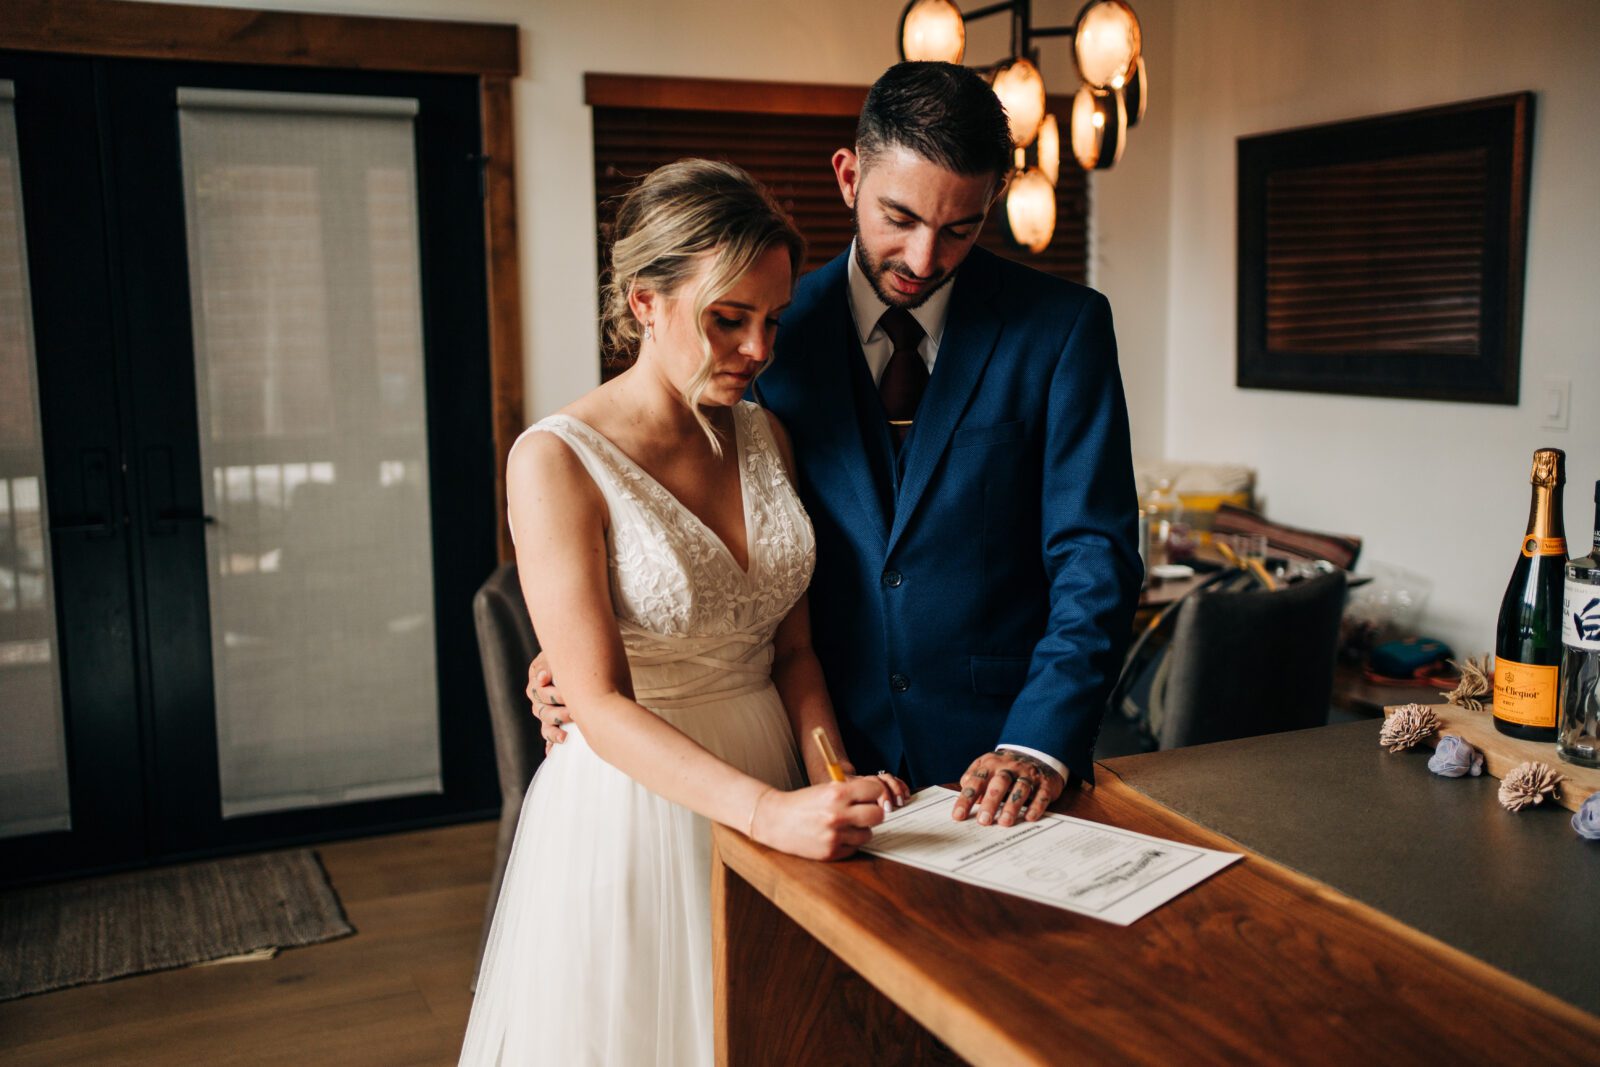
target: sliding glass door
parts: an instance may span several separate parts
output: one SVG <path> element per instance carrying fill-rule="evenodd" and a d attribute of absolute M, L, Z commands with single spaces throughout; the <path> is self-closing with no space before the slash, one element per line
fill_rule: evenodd
<path fill-rule="evenodd" d="M 24 116 L 32 82 L 88 83 L 82 152 L 99 152 L 105 240 L 97 256 L 79 255 L 78 270 L 103 280 L 110 333 L 74 387 L 53 390 L 44 373 L 60 355 L 54 345 L 34 344 L 42 387 L 33 426 L 72 443 L 44 450 L 46 474 L 84 448 L 79 385 L 96 381 L 108 407 L 105 530 L 59 528 L 54 574 L 68 579 L 67 539 L 115 541 L 130 624 L 119 699 L 138 741 L 120 755 L 135 786 L 117 792 L 138 816 L 137 855 L 42 849 L 38 842 L 72 831 L 89 798 L 58 802 L 81 775 L 62 738 L 77 736 L 82 712 L 70 683 L 52 698 L 45 680 L 69 676 L 35 669 L 23 778 L 66 765 L 56 804 L 6 805 L 0 818 L 68 820 L 12 835 L 35 848 L 34 873 L 171 857 L 460 817 L 492 807 L 496 790 L 470 613 L 471 594 L 496 561 L 476 83 L 472 79 L 295 71 L 122 61 L 54 63 L 13 56 L 18 114 Z M 61 594 L 53 627 L 67 638 L 102 639 L 102 623 Z M 70 289 L 30 294 L 43 319 L 68 314 Z M 12 278 L 0 246 L 0 303 Z M 22 214 L 33 256 L 33 203 Z M 0 762 L 0 800 L 12 772 Z"/>

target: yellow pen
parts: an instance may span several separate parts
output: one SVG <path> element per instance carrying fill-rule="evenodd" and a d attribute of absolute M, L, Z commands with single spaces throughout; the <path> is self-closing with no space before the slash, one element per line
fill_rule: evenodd
<path fill-rule="evenodd" d="M 846 781 L 846 775 L 834 749 L 824 728 L 819 726 L 813 729 L 812 735 L 817 746 L 827 765 L 828 772 L 831 779 L 836 782 Z"/>

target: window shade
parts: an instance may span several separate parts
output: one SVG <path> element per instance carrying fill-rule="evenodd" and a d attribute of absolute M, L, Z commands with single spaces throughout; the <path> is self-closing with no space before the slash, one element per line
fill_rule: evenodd
<path fill-rule="evenodd" d="M 58 627 L 44 475 L 44 444 L 35 373 L 36 358 L 31 317 L 32 292 L 29 280 L 13 82 L 0 80 L 0 738 L 0 839 L 71 829 L 72 818 L 57 636 Z"/>
<path fill-rule="evenodd" d="M 222 817 L 228 818 L 443 791 L 429 499 L 431 474 L 425 419 L 414 100 L 315 96 L 297 111 L 298 94 L 181 90 L 179 116 L 195 341 L 195 367 L 205 510 L 218 519 L 206 536 Z"/>

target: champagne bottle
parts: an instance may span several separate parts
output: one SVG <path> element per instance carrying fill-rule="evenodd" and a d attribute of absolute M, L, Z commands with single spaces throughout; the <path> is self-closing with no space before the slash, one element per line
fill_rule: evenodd
<path fill-rule="evenodd" d="M 1527 531 L 1500 609 L 1497 629 L 1493 716 L 1496 729 L 1511 736 L 1534 741 L 1555 741 L 1557 732 L 1558 679 L 1561 650 L 1563 580 L 1567 561 L 1562 512 L 1562 486 L 1564 482 L 1564 454 L 1560 449 L 1542 448 L 1534 453 L 1531 481 L 1533 488 Z"/>
<path fill-rule="evenodd" d="M 1595 485 L 1596 516 L 1592 551 L 1589 555 L 1569 561 L 1566 568 L 1562 636 L 1563 652 L 1560 676 L 1561 716 L 1557 746 L 1562 759 L 1583 766 L 1600 767 L 1600 480 Z"/>

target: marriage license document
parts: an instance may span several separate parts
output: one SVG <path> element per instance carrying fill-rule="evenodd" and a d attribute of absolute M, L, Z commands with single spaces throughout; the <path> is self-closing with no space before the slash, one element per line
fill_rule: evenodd
<path fill-rule="evenodd" d="M 1048 904 L 1119 925 L 1131 923 L 1239 859 L 1242 855 L 1195 847 L 1058 814 L 1046 814 L 1037 822 L 1019 822 L 1010 827 L 982 826 L 973 818 L 957 823 L 950 815 L 957 793 L 937 785 L 920 791 L 879 825 L 862 851 L 979 886 Z"/>

